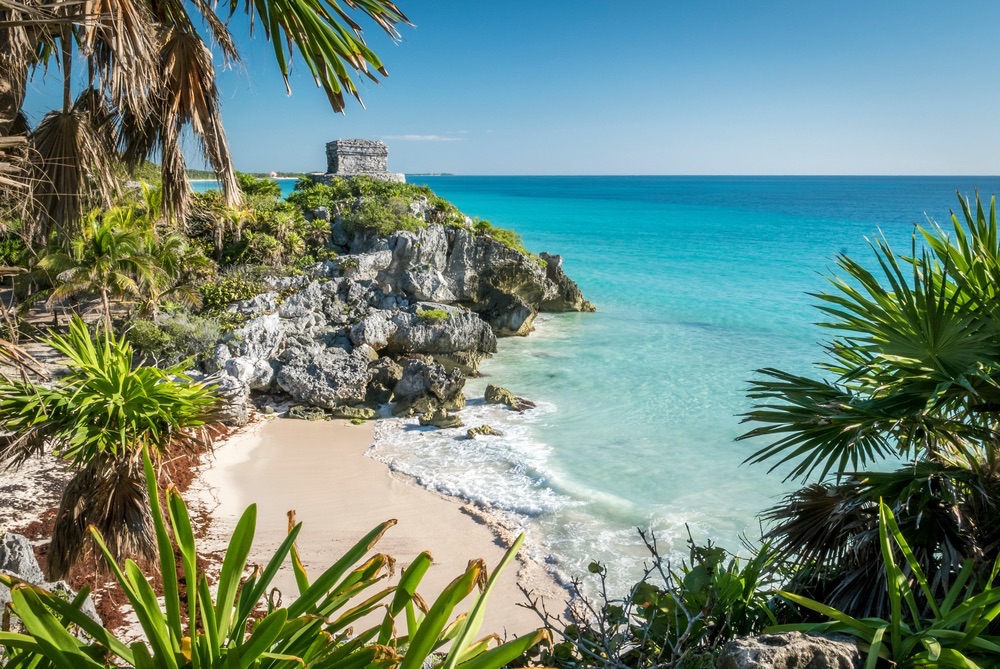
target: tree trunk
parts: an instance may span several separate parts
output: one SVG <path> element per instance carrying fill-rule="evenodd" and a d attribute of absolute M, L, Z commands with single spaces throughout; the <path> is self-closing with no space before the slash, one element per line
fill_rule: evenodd
<path fill-rule="evenodd" d="M 107 289 L 102 287 L 101 292 L 101 297 L 104 316 L 104 324 L 108 333 L 112 332 L 112 326 L 110 308 L 110 302 Z"/>

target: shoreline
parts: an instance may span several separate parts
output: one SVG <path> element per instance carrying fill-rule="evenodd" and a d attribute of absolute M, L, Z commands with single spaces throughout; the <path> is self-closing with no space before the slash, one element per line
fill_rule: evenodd
<path fill-rule="evenodd" d="M 373 424 L 354 425 L 338 420 L 316 422 L 272 417 L 238 433 L 202 460 L 186 496 L 194 512 L 206 519 L 199 542 L 200 552 L 211 553 L 224 549 L 231 531 L 247 504 L 258 505 L 258 528 L 250 560 L 263 563 L 287 534 L 287 511 L 294 509 L 303 527 L 298 543 L 304 564 L 313 577 L 340 557 L 353 543 L 378 523 L 393 518 L 399 521 L 374 549 L 396 557 L 402 567 L 423 550 L 429 550 L 435 560 L 419 590 L 429 602 L 464 569 L 469 559 L 483 557 L 491 569 L 498 563 L 512 537 L 502 522 L 494 522 L 488 512 L 395 475 L 387 464 L 366 455 L 374 442 Z M 543 596 L 550 610 L 562 610 L 571 595 L 541 563 L 526 556 L 522 553 L 501 577 L 487 607 L 483 633 L 522 634 L 543 625 L 534 612 L 517 605 L 526 601 L 518 585 Z M 274 582 L 280 591 L 295 592 L 294 580 L 287 563 Z"/>

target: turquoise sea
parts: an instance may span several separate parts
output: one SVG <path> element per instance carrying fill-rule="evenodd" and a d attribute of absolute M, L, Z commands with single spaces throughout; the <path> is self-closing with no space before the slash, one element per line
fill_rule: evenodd
<path fill-rule="evenodd" d="M 837 253 L 871 260 L 866 238 L 882 233 L 896 247 L 908 249 L 915 224 L 926 225 L 928 217 L 946 224 L 958 192 L 1000 192 L 999 177 L 411 177 L 410 182 L 425 183 L 466 213 L 518 231 L 530 250 L 562 254 L 566 271 L 598 307 L 598 313 L 542 316 L 530 337 L 502 339 L 499 353 L 483 366 L 484 378 L 469 381 L 467 395 L 480 398 L 487 382 L 498 383 L 539 404 L 539 408 L 519 416 L 472 400 L 464 415 L 467 426 L 486 422 L 505 432 L 503 437 L 463 440 L 464 430 L 439 431 L 404 423 L 381 428 L 374 455 L 429 487 L 492 507 L 511 523 L 529 530 L 532 550 L 566 578 L 584 573 L 591 559 L 604 560 L 621 580 L 645 555 L 635 528 L 653 528 L 664 551 L 682 553 L 688 532 L 738 550 L 740 535 L 760 536 L 756 515 L 794 486 L 762 466 L 747 467 L 741 463 L 760 443 L 733 441 L 744 430 L 738 415 L 750 408 L 744 392 L 756 369 L 771 366 L 804 373 L 823 355 L 818 343 L 826 338 L 809 293 L 824 290 Z"/>
<path fill-rule="evenodd" d="M 739 415 L 750 407 L 744 392 L 756 369 L 769 366 L 804 372 L 823 355 L 818 343 L 826 337 L 809 293 L 824 290 L 837 253 L 871 259 L 866 238 L 882 233 L 895 246 L 908 248 L 915 224 L 927 225 L 927 216 L 945 224 L 957 205 L 956 191 L 992 193 L 1000 191 L 1000 177 L 775 177 L 414 177 L 467 213 L 520 232 L 529 250 L 562 254 L 566 271 L 598 307 L 598 313 L 540 317 L 535 334 L 501 340 L 499 353 L 482 368 L 487 377 L 469 382 L 467 395 L 478 396 L 489 381 L 539 403 L 539 410 L 518 416 L 473 402 L 464 421 L 470 425 L 488 422 L 506 433 L 504 437 L 467 441 L 452 433 L 408 426 L 384 434 L 376 449 L 379 457 L 430 487 L 505 510 L 530 531 L 538 557 L 546 557 L 563 576 L 580 575 L 591 559 L 602 559 L 621 577 L 644 555 L 635 527 L 652 528 L 666 551 L 683 552 L 688 532 L 738 550 L 740 535 L 760 536 L 755 516 L 793 486 L 764 467 L 741 464 L 759 443 L 733 441 L 744 430 Z"/>

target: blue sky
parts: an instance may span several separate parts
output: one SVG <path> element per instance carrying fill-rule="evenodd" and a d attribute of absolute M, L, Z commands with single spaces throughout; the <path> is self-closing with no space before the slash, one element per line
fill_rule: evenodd
<path fill-rule="evenodd" d="M 266 42 L 242 39 L 245 65 L 220 77 L 225 122 L 237 168 L 246 171 L 324 169 L 324 143 L 335 138 L 381 138 L 390 146 L 390 167 L 395 171 L 476 174 L 997 174 L 1000 157 L 1000 63 L 995 32 L 1000 24 L 1000 3 L 883 0 L 829 2 L 721 0 L 686 1 L 554 0 L 495 2 L 444 0 L 397 0 L 416 26 L 402 28 L 403 41 L 395 45 L 371 28 L 366 36 L 391 73 L 381 84 L 361 86 L 367 110 L 350 103 L 345 115 L 334 114 L 303 66 L 292 75 L 293 96 L 287 97 Z"/>

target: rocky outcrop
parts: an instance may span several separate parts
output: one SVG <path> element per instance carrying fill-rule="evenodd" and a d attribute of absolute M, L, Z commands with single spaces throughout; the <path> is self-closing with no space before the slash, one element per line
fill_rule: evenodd
<path fill-rule="evenodd" d="M 471 428 L 467 431 L 466 435 L 468 439 L 473 439 L 479 436 L 503 436 L 501 432 L 489 425 L 484 425 L 486 424 Z"/>
<path fill-rule="evenodd" d="M 402 377 L 393 390 L 396 406 L 393 412 L 397 415 L 411 415 L 428 413 L 437 409 L 456 410 L 463 408 L 465 404 L 465 398 L 462 392 L 466 378 L 459 370 L 446 371 L 444 367 L 436 363 L 414 358 L 408 359 L 402 369 Z"/>
<path fill-rule="evenodd" d="M 716 663 L 717 669 L 860 669 L 864 663 L 864 657 L 851 637 L 839 635 L 815 636 L 795 632 L 783 634 L 771 634 L 733 640 L 724 647 Z"/>
<path fill-rule="evenodd" d="M 307 355 L 295 355 L 285 361 L 276 377 L 277 385 L 296 401 L 324 408 L 331 409 L 342 404 L 356 404 L 364 402 L 367 392 L 369 359 L 365 356 L 336 347 L 311 350 Z"/>
<path fill-rule="evenodd" d="M 459 415 L 449 413 L 446 409 L 439 407 L 420 417 L 419 422 L 420 426 L 432 426 L 441 429 L 455 428 L 465 426 Z"/>
<path fill-rule="evenodd" d="M 378 405 L 394 402 L 396 415 L 425 414 L 439 410 L 451 411 L 464 407 L 464 376 L 477 373 L 480 364 L 497 350 L 497 336 L 528 334 L 539 311 L 593 310 L 572 281 L 563 274 L 560 256 L 535 257 L 515 249 L 466 223 L 449 227 L 436 223 L 384 236 L 361 229 L 346 229 L 339 213 L 332 218 L 331 237 L 342 255 L 311 266 L 301 275 L 265 279 L 272 291 L 229 307 L 250 318 L 210 353 L 206 366 L 233 380 L 233 385 L 257 391 L 284 393 L 294 402 L 333 411 L 349 418 L 367 418 Z M 411 212 L 417 219 L 431 220 L 431 206 L 424 197 L 411 204 Z M 512 395 L 502 402 L 520 412 L 534 405 Z"/>
<path fill-rule="evenodd" d="M 293 405 L 287 410 L 286 417 L 303 420 L 313 421 L 326 420 L 327 415 L 324 409 L 317 407 L 306 405 Z"/>
<path fill-rule="evenodd" d="M 0 536 L 0 572 L 9 575 L 53 593 L 68 601 L 73 601 L 77 595 L 64 581 L 47 582 L 36 559 L 31 545 L 26 537 L 11 533 L 5 533 Z M 82 603 L 81 611 L 90 618 L 100 624 L 101 622 L 91 597 L 88 596 Z M 0 612 L 4 612 L 11 601 L 11 591 L 6 586 L 0 585 Z M 11 632 L 24 632 L 23 627 L 16 616 L 11 616 Z"/>
<path fill-rule="evenodd" d="M 522 412 L 536 407 L 536 404 L 518 396 L 506 388 L 491 384 L 487 386 L 484 394 L 484 398 L 487 404 L 502 404 L 515 411 Z"/>

